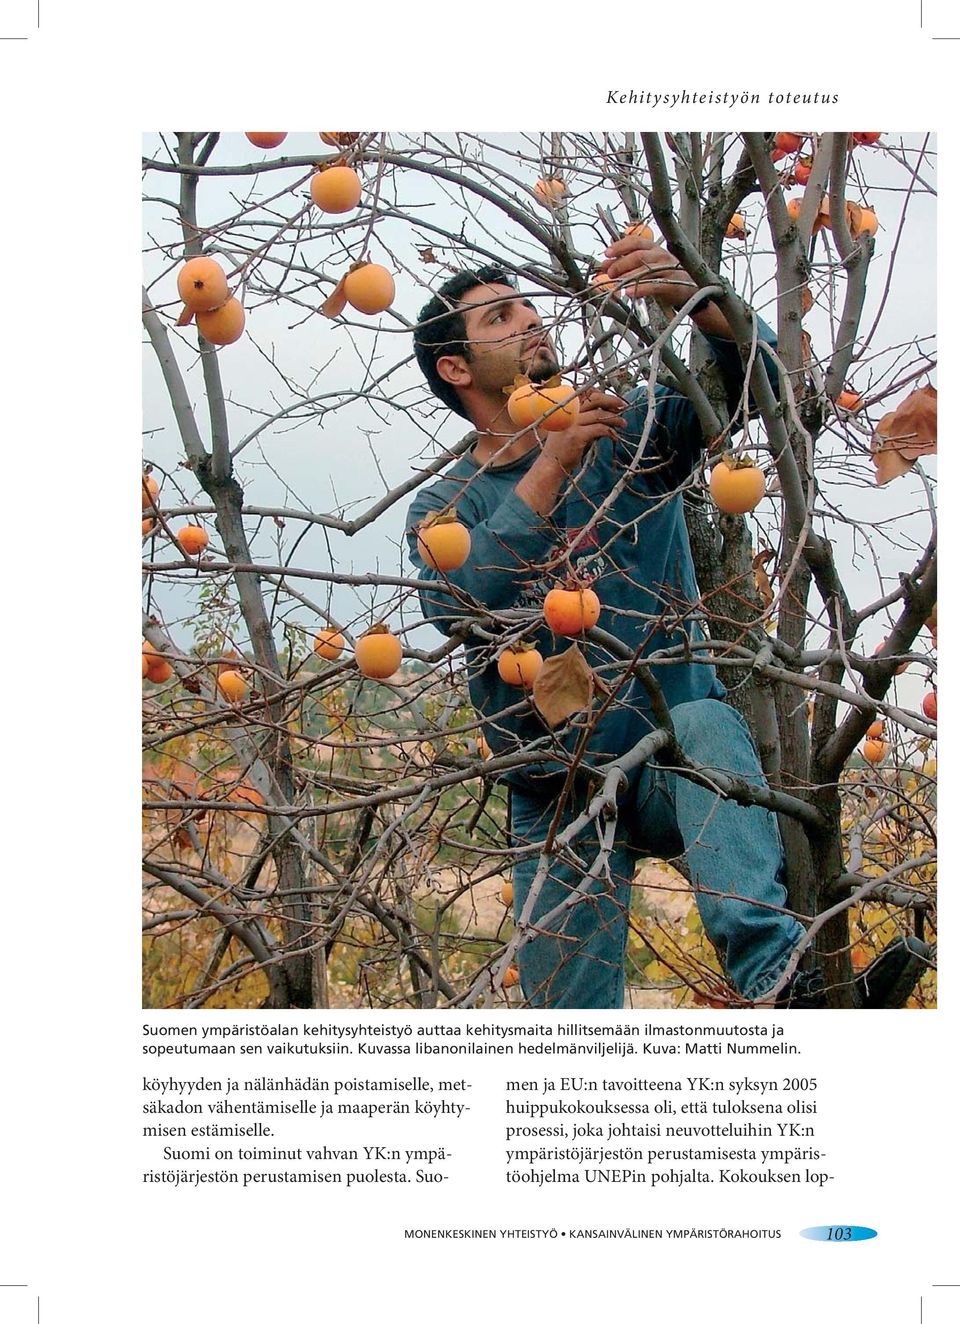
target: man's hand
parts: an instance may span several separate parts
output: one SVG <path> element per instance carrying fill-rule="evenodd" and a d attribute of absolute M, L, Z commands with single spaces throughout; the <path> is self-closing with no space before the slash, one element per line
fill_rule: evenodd
<path fill-rule="evenodd" d="M 628 404 L 622 398 L 589 389 L 582 396 L 577 422 L 563 431 L 547 433 L 539 454 L 533 464 L 516 486 L 516 493 L 529 507 L 541 516 L 548 515 L 556 505 L 562 484 L 580 465 L 589 446 L 601 436 L 616 440 L 625 423 L 622 416 Z"/>
<path fill-rule="evenodd" d="M 655 242 L 635 234 L 618 239 L 605 250 L 606 256 L 600 269 L 613 279 L 635 278 L 623 291 L 633 298 L 653 298 L 671 311 L 675 311 L 686 303 L 698 287 L 676 258 Z M 714 304 L 708 302 L 699 304 L 691 318 L 703 333 L 731 339 L 733 334 L 722 311 Z"/>
<path fill-rule="evenodd" d="M 652 240 L 631 234 L 616 241 L 605 250 L 606 257 L 600 268 L 611 278 L 619 281 L 628 277 L 634 278 L 632 284 L 625 289 L 632 297 L 654 298 L 666 306 L 674 310 L 682 306 L 696 289 L 695 283 L 673 255 Z"/>
<path fill-rule="evenodd" d="M 547 433 L 542 448 L 542 454 L 553 457 L 568 475 L 579 466 L 585 452 L 596 439 L 607 436 L 615 441 L 625 425 L 622 415 L 627 406 L 626 401 L 617 396 L 591 389 L 580 395 L 580 407 L 576 423 L 562 431 Z"/>

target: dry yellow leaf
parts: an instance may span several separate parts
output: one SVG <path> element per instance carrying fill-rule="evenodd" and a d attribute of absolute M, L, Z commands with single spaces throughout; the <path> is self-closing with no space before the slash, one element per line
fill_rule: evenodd
<path fill-rule="evenodd" d="M 344 276 L 321 306 L 320 310 L 323 315 L 331 319 L 341 315 L 347 303 L 346 295 L 344 291 L 346 276 Z"/>
<path fill-rule="evenodd" d="M 905 460 L 897 448 L 891 444 L 876 440 L 880 430 L 874 437 L 871 457 L 875 467 L 877 485 L 884 485 L 893 479 L 904 474 L 912 468 L 914 460 Z"/>
<path fill-rule="evenodd" d="M 564 652 L 546 659 L 539 671 L 533 685 L 533 701 L 549 726 L 555 728 L 575 713 L 590 707 L 594 690 L 594 674 L 577 645 L 573 644 Z"/>
<path fill-rule="evenodd" d="M 756 554 L 752 561 L 756 588 L 764 608 L 770 607 L 774 598 L 771 582 L 765 568 L 766 564 L 775 557 L 775 552 L 768 548 Z"/>
<path fill-rule="evenodd" d="M 883 416 L 875 431 L 871 449 L 879 486 L 908 471 L 921 455 L 937 452 L 937 393 L 935 387 L 925 386 L 914 391 L 893 411 Z"/>

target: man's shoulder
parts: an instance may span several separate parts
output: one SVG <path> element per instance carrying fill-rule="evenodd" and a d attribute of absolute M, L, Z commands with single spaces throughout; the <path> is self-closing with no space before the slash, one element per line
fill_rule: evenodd
<path fill-rule="evenodd" d="M 651 403 L 653 404 L 654 432 L 658 431 L 658 425 L 662 423 L 665 415 L 669 415 L 678 401 L 684 404 L 688 403 L 687 399 L 675 384 L 669 381 L 656 381 L 651 395 L 645 382 L 625 392 L 628 408 L 625 415 L 626 433 L 640 434 L 645 426 Z"/>
<path fill-rule="evenodd" d="M 646 407 L 649 402 L 649 394 L 646 382 L 642 382 L 626 391 L 624 397 L 631 407 Z M 653 388 L 653 397 L 655 401 L 678 394 L 678 388 L 672 379 L 656 381 Z"/>
<path fill-rule="evenodd" d="M 452 464 L 443 476 L 420 488 L 410 506 L 411 524 L 415 522 L 414 516 L 446 507 L 451 501 L 459 499 L 477 473 L 476 465 L 469 460 L 466 455 L 461 455 Z"/>

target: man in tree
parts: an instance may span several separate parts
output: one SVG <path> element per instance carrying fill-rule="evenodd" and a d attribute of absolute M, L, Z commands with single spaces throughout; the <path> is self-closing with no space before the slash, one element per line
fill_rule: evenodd
<path fill-rule="evenodd" d="M 563 650 L 538 614 L 547 590 L 571 572 L 598 593 L 602 606 L 598 626 L 642 659 L 660 653 L 643 678 L 630 666 L 626 679 L 601 641 L 579 640 L 588 663 L 617 693 L 553 732 L 521 692 L 502 681 L 490 643 L 464 633 L 471 697 L 494 753 L 535 750 L 536 760 L 509 771 L 512 843 L 527 850 L 514 866 L 514 911 L 519 922 L 533 887 L 529 919 L 537 935 L 518 949 L 522 988 L 530 1005 L 545 1008 L 616 1008 L 622 1006 L 630 887 L 636 863 L 643 855 L 685 856 L 703 925 L 739 995 L 762 1002 L 779 980 L 805 929 L 786 909 L 782 844 L 773 812 L 723 798 L 710 785 L 711 768 L 764 787 L 760 763 L 745 722 L 722 698 L 725 691 L 702 649 L 697 590 L 680 493 L 705 445 L 701 425 L 689 400 L 674 388 L 642 386 L 625 399 L 596 390 L 583 392 L 578 420 L 564 431 L 517 430 L 506 412 L 507 393 L 519 373 L 541 382 L 560 371 L 553 342 L 531 301 L 519 295 L 505 271 L 488 266 L 449 279 L 421 312 L 414 339 L 418 360 L 434 394 L 473 425 L 472 443 L 443 479 L 420 492 L 408 512 L 408 547 L 426 587 L 419 593 L 425 616 L 446 633 L 456 633 L 479 608 L 509 623 L 503 640 L 532 639 L 544 656 Z M 572 821 L 590 799 L 587 771 L 626 754 L 658 726 L 655 707 L 666 704 L 679 746 L 703 771 L 694 779 L 679 776 L 652 757 L 631 768 L 618 802 L 617 834 L 605 871 L 589 876 L 593 852 L 585 835 L 539 879 L 537 845 Z M 668 252 L 638 235 L 611 244 L 603 267 L 611 278 L 634 280 L 634 291 L 673 312 L 691 300 L 697 287 Z M 459 570 L 440 574 L 423 561 L 415 530 L 429 514 L 452 509 L 471 531 L 471 555 Z M 917 977 L 919 963 L 904 942 L 888 948 L 858 981 L 863 1006 L 903 1005 Z M 735 414 L 744 391 L 741 359 L 721 309 L 701 299 L 691 316 L 708 341 Z M 780 998 L 782 1006 L 825 1006 L 820 972 L 799 971 Z M 773 344 L 771 330 L 758 322 L 759 338 Z"/>

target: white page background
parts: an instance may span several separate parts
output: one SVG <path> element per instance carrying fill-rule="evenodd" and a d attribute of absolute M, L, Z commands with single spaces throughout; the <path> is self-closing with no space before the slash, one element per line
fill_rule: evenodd
<path fill-rule="evenodd" d="M 802 1067 L 824 1080 L 818 1138 L 839 1172 L 829 1196 L 804 1187 L 654 1191 L 612 1187 L 506 1188 L 500 1179 L 501 1074 L 536 1076 L 622 1069 L 513 1059 L 503 1069 L 480 1062 L 350 1063 L 356 1074 L 466 1075 L 477 1081 L 474 1135 L 456 1132 L 457 1176 L 436 1195 L 416 1189 L 287 1187 L 172 1189 L 141 1186 L 138 894 L 138 697 L 131 666 L 139 580 L 125 504 L 139 464 L 138 156 L 143 128 L 330 120 L 396 128 L 773 128 L 799 117 L 782 111 L 666 113 L 605 105 L 607 87 L 839 90 L 840 106 L 798 115 L 821 129 L 875 125 L 940 133 L 942 318 L 946 439 L 956 434 L 956 177 L 955 44 L 931 39 L 912 13 L 885 2 L 868 8 L 628 7 L 566 11 L 495 6 L 417 10 L 298 9 L 88 6 L 45 10 L 40 34 L 0 49 L 5 84 L 4 335 L 7 595 L 7 831 L 1 1280 L 0 1321 L 32 1320 L 81 1322 L 235 1319 L 578 1319 L 598 1314 L 730 1324 L 919 1320 L 940 1324 L 960 1317 L 960 1291 L 931 1285 L 960 1281 L 954 1236 L 956 1002 L 951 681 L 941 678 L 945 868 L 939 1012 L 801 1017 Z M 463 1226 L 758 1225 L 782 1227 L 778 1243 L 404 1242 L 399 1226 Z M 878 1228 L 875 1240 L 840 1247 L 801 1240 L 800 1227 L 846 1221 Z M 939 454 L 948 513 L 955 465 L 947 440 Z M 951 676 L 955 631 L 945 612 L 940 657 Z M 949 574 L 954 540 L 949 518 L 942 521 Z"/>

